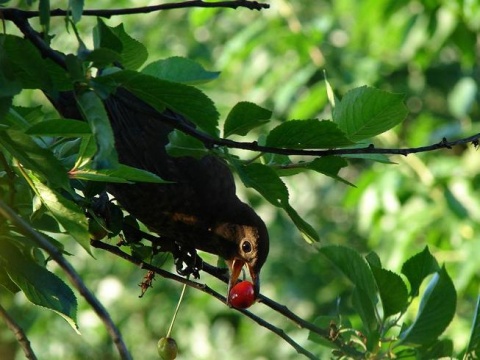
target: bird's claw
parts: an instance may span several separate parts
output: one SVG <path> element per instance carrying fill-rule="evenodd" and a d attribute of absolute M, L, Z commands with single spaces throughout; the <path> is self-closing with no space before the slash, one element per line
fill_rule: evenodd
<path fill-rule="evenodd" d="M 174 260 L 174 265 L 175 263 L 177 273 L 183 276 L 187 276 L 192 275 L 195 279 L 199 279 L 200 277 L 199 271 L 201 270 L 203 261 L 201 259 L 197 254 L 195 248 L 188 248 L 178 244 L 177 243 L 173 252 Z"/>

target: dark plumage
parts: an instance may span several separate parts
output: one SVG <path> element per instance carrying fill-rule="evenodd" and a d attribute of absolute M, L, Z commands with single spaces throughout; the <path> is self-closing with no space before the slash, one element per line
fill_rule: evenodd
<path fill-rule="evenodd" d="M 168 135 L 173 130 L 168 124 L 173 121 L 191 125 L 181 116 L 169 110 L 160 113 L 125 90 L 120 88 L 104 102 L 115 134 L 116 149 L 121 163 L 149 171 L 173 183 L 165 184 L 137 183 L 133 184 L 110 184 L 109 190 L 126 210 L 144 223 L 154 232 L 174 240 L 179 244 L 219 255 L 226 260 L 231 272 L 229 288 L 236 282 L 243 266 L 247 265 L 257 293 L 259 289 L 259 272 L 266 259 L 269 248 L 269 240 L 266 226 L 253 209 L 239 200 L 235 193 L 235 185 L 233 177 L 226 164 L 215 156 L 206 156 L 201 159 L 189 157 L 171 157 L 166 153 L 165 146 L 168 142 Z"/>

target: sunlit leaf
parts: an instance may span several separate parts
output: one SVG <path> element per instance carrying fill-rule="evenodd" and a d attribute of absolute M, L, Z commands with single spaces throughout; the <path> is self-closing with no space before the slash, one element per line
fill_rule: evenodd
<path fill-rule="evenodd" d="M 141 43 L 127 34 L 122 23 L 114 27 L 110 28 L 114 34 L 118 37 L 122 44 L 121 59 L 121 64 L 123 68 L 127 69 L 136 70 L 147 60 L 148 56 L 148 52 L 145 46 Z"/>
<path fill-rule="evenodd" d="M 377 293 L 377 289 L 375 279 L 369 266 L 365 259 L 358 253 L 352 249 L 342 246 L 331 245 L 322 247 L 319 251 L 329 259 L 335 266 L 339 268 L 342 272 L 354 285 L 357 291 L 354 295 L 354 299 L 356 303 L 356 310 L 361 316 L 365 326 L 372 332 L 377 326 L 377 321 L 375 313 L 375 308 L 378 302 Z"/>
<path fill-rule="evenodd" d="M 97 170 L 91 169 L 82 169 L 71 171 L 69 174 L 71 178 L 93 181 L 124 183 L 133 182 L 165 183 L 166 181 L 162 179 L 158 176 L 148 171 L 121 164 L 116 168 L 112 169 Z"/>
<path fill-rule="evenodd" d="M 405 309 L 408 299 L 408 291 L 404 282 L 400 276 L 391 271 L 374 266 L 370 266 L 378 287 L 380 296 L 382 302 L 384 319 L 385 318 L 398 313 Z"/>
<path fill-rule="evenodd" d="M 242 165 L 235 167 L 242 181 L 246 187 L 254 188 L 256 190 L 267 200 L 274 205 L 281 207 L 286 204 L 288 204 L 288 200 L 289 196 L 287 187 L 278 176 L 275 171 L 267 166 L 257 163 L 253 163 L 248 165 Z"/>
<path fill-rule="evenodd" d="M 400 94 L 389 93 L 381 90 L 363 86 L 349 91 L 335 107 L 333 111 L 333 120 L 349 139 L 356 142 L 362 140 L 367 139 L 380 134 L 392 128 L 404 120 L 408 112 L 406 107 L 403 102 L 404 96 Z"/>
<path fill-rule="evenodd" d="M 253 103 L 247 102 L 239 102 L 230 111 L 224 124 L 224 136 L 227 137 L 236 134 L 244 136 L 251 130 L 268 122 L 271 117 L 272 113 L 271 111 L 263 108 Z"/>
<path fill-rule="evenodd" d="M 150 75 L 160 79 L 194 85 L 207 82 L 216 79 L 220 74 L 220 72 L 213 72 L 205 70 L 200 64 L 190 59 L 176 56 L 161 60 L 154 61 L 146 66 L 141 72 L 144 74 Z"/>
<path fill-rule="evenodd" d="M 325 120 L 320 121 L 314 119 L 312 120 L 291 120 L 283 123 L 272 130 L 267 136 L 266 145 L 273 147 L 304 149 L 324 149 L 341 147 L 353 144 L 338 127 L 335 123 Z"/>
<path fill-rule="evenodd" d="M 443 266 L 439 271 L 435 273 L 428 285 L 421 299 L 419 310 L 416 318 L 413 324 L 402 332 L 399 337 L 402 343 L 416 345 L 428 345 L 440 336 L 444 331 L 453 318 L 455 313 L 457 297 L 453 283 Z"/>
<path fill-rule="evenodd" d="M 72 236 L 87 252 L 91 253 L 90 244 L 90 237 L 89 237 L 87 220 L 83 210 L 72 201 L 63 196 L 45 185 L 34 176 L 30 174 L 30 179 L 36 194 L 41 200 L 43 205 L 47 208 L 55 219 L 61 224 L 68 234 Z"/>
<path fill-rule="evenodd" d="M 401 272 L 406 276 L 410 283 L 410 296 L 417 296 L 422 282 L 427 276 L 439 270 L 438 264 L 436 260 L 429 251 L 427 246 L 423 251 L 413 256 L 406 261 L 402 266 Z"/>
<path fill-rule="evenodd" d="M 95 140 L 93 136 L 84 136 L 82 139 L 79 150 L 77 159 L 74 165 L 72 170 L 74 170 L 83 167 L 91 161 L 97 151 L 97 146 Z"/>
<path fill-rule="evenodd" d="M 16 247 L 6 242 L 1 242 L 0 263 L 4 265 L 10 278 L 23 292 L 29 301 L 35 304 L 54 311 L 60 315 L 77 331 L 76 319 L 77 309 L 77 300 L 72 290 L 59 278 L 45 268 L 39 265 L 20 252 Z"/>

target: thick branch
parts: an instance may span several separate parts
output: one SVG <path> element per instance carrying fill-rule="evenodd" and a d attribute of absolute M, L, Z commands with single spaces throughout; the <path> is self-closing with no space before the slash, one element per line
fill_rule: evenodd
<path fill-rule="evenodd" d="M 104 323 L 118 350 L 122 359 L 130 360 L 132 358 L 123 340 L 121 333 L 113 322 L 108 312 L 90 290 L 86 286 L 79 275 L 66 259 L 60 251 L 45 238 L 31 227 L 28 223 L 18 216 L 13 210 L 0 200 L 0 215 L 4 217 L 8 220 L 23 234 L 35 242 L 38 246 L 46 251 L 50 256 L 64 271 L 67 277 L 72 284 L 87 301 Z"/>
<path fill-rule="evenodd" d="M 109 18 L 113 16 L 139 14 L 151 13 L 160 11 L 187 8 L 229 8 L 233 9 L 242 8 L 246 8 L 252 10 L 257 10 L 268 9 L 271 5 L 264 3 L 260 3 L 256 1 L 236 0 L 229 1 L 207 2 L 199 0 L 191 0 L 193 1 L 188 1 L 173 3 L 161 4 L 157 5 L 132 8 L 112 9 L 87 9 L 83 11 L 82 16 L 95 16 Z M 6 8 L 0 11 L 4 14 L 4 18 L 8 18 L 10 11 L 20 11 L 26 19 L 39 17 L 39 11 L 26 11 L 10 8 Z M 71 15 L 71 10 L 55 9 L 50 11 L 50 16 L 54 17 Z"/>
<path fill-rule="evenodd" d="M 23 330 L 0 304 L 0 317 L 3 318 L 7 326 L 14 334 L 17 340 L 24 352 L 26 358 L 30 360 L 37 360 L 37 358 L 31 347 L 30 342 L 27 337 Z"/>

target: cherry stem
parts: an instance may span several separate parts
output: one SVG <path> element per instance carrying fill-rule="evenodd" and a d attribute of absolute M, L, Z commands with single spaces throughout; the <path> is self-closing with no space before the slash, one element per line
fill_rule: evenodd
<path fill-rule="evenodd" d="M 182 293 L 181 291 L 180 297 L 177 304 L 172 320 L 167 333 L 166 337 L 169 338 L 171 334 L 179 309 L 184 296 L 186 290 L 187 284 L 183 284 Z"/>

